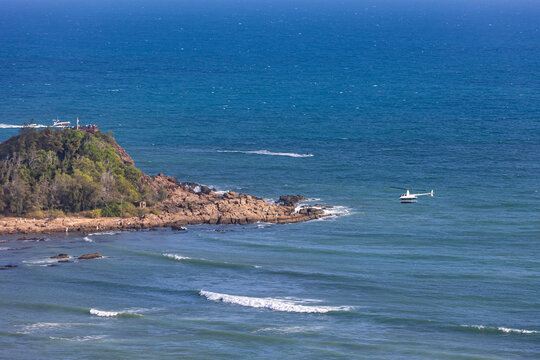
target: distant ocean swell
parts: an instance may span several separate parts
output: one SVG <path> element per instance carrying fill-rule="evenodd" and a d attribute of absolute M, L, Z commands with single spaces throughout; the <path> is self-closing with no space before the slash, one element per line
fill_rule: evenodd
<path fill-rule="evenodd" d="M 263 298 L 242 296 L 232 295 L 201 290 L 199 294 L 211 301 L 229 303 L 247 307 L 258 308 L 262 308 L 276 311 L 300 313 L 317 313 L 340 312 L 350 311 L 352 308 L 348 306 L 323 306 L 305 305 L 302 303 L 313 302 L 313 300 L 295 300 L 275 298 Z"/>
<path fill-rule="evenodd" d="M 278 156 L 282 156 L 298 158 L 303 158 L 312 157 L 315 155 L 307 153 L 303 154 L 294 153 L 278 152 L 271 152 L 267 150 L 242 151 L 240 150 L 217 150 L 217 152 L 226 153 L 233 153 L 254 154 L 261 155 Z"/>
<path fill-rule="evenodd" d="M 260 266 L 255 265 L 237 264 L 233 263 L 221 262 L 211 260 L 203 259 L 196 259 L 175 254 L 169 253 L 163 253 L 162 255 L 167 258 L 179 261 L 192 263 L 205 265 L 212 266 L 224 267 L 235 268 L 257 268 Z"/>

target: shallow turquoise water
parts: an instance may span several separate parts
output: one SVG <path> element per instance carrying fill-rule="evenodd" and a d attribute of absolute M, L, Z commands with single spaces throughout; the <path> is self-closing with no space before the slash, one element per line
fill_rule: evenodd
<path fill-rule="evenodd" d="M 540 226 L 540 174 L 538 8 L 533 2 L 513 2 L 404 5 L 398 2 L 325 4 L 235 3 L 194 5 L 144 2 L 107 6 L 4 3 L 0 4 L 0 82 L 1 140 L 17 134 L 16 126 L 32 118 L 45 125 L 53 118 L 97 123 L 102 130 L 112 130 L 140 168 L 151 174 L 163 172 L 178 178 L 273 199 L 282 194 L 301 193 L 324 204 L 340 206 L 340 217 L 293 225 L 193 226 L 186 233 L 166 230 L 81 236 L 75 234 L 49 237 L 43 242 L 26 242 L 5 236 L 0 244 L 0 265 L 13 264 L 18 267 L 0 272 L 0 358 L 256 358 L 481 359 L 536 358 L 540 356 L 539 250 Z M 435 196 L 406 206 L 397 201 L 400 192 L 387 186 L 435 189 Z M 103 252 L 105 259 L 46 266 L 45 259 L 62 251 L 74 255 Z"/>

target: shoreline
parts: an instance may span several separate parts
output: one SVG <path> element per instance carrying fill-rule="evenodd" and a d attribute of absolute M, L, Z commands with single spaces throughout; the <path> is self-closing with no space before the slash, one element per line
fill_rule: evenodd
<path fill-rule="evenodd" d="M 297 207 L 305 198 L 299 195 L 282 196 L 276 204 L 269 204 L 266 200 L 250 195 L 231 191 L 223 193 L 215 191 L 202 185 L 190 183 L 180 183 L 174 178 L 160 174 L 147 180 L 152 186 L 168 188 L 169 193 L 168 198 L 147 209 L 157 210 L 159 214 L 148 213 L 140 217 L 106 217 L 90 218 L 77 215 L 70 215 L 53 219 L 34 219 L 18 217 L 7 217 L 0 219 L 0 235 L 46 234 L 75 232 L 86 234 L 107 231 L 142 230 L 156 228 L 166 228 L 179 229 L 186 225 L 226 225 L 233 224 L 242 225 L 261 222 L 280 224 L 303 222 L 330 216 L 323 210 L 332 208 L 319 205 L 306 205 Z"/>

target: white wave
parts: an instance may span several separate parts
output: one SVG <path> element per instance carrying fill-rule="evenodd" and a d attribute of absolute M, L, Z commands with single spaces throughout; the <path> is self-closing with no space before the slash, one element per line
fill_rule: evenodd
<path fill-rule="evenodd" d="M 343 206 L 314 206 L 306 204 L 305 205 L 305 201 L 298 204 L 293 212 L 293 213 L 297 213 L 301 210 L 307 208 L 311 208 L 323 210 L 324 217 L 317 220 L 324 220 L 330 218 L 334 218 L 340 216 L 347 216 L 352 214 L 350 208 Z"/>
<path fill-rule="evenodd" d="M 4 251 L 9 250 L 12 248 L 6 247 L 0 247 L 0 251 Z"/>
<path fill-rule="evenodd" d="M 95 315 L 101 317 L 115 317 L 121 315 L 137 315 L 142 316 L 141 313 L 145 312 L 150 310 L 151 309 L 141 308 L 133 308 L 117 311 L 108 311 L 92 308 L 88 311 L 91 315 Z"/>
<path fill-rule="evenodd" d="M 162 255 L 169 258 L 180 261 L 183 260 L 192 259 L 189 257 L 187 257 L 175 254 L 169 253 L 163 253 Z"/>
<path fill-rule="evenodd" d="M 95 242 L 88 236 L 87 236 L 83 238 L 84 241 L 89 242 Z"/>
<path fill-rule="evenodd" d="M 92 308 L 92 309 L 89 310 L 90 314 L 95 315 L 101 317 L 113 317 L 117 316 L 122 312 L 106 311 L 100 310 Z"/>
<path fill-rule="evenodd" d="M 114 235 L 119 234 L 122 232 L 120 231 L 106 231 L 104 232 L 100 232 L 88 234 L 88 236 L 97 236 Z"/>
<path fill-rule="evenodd" d="M 533 334 L 535 334 L 540 333 L 540 331 L 523 329 L 518 329 L 502 327 L 492 327 L 481 325 L 462 325 L 463 327 L 474 328 L 478 329 L 479 330 L 497 330 L 501 332 L 508 333 Z"/>
<path fill-rule="evenodd" d="M 323 329 L 323 327 L 321 326 L 292 326 L 288 327 L 272 327 L 262 328 L 255 331 L 257 333 L 261 332 L 265 332 L 290 333 L 297 333 L 306 332 L 319 331 Z"/>
<path fill-rule="evenodd" d="M 344 216 L 351 215 L 351 209 L 347 207 L 343 206 L 332 206 L 334 207 L 324 208 L 323 210 L 323 214 L 330 217 Z"/>
<path fill-rule="evenodd" d="M 71 258 L 71 257 L 67 258 L 44 258 L 28 260 L 23 260 L 22 263 L 34 265 L 46 265 L 58 262 L 60 260 L 72 259 Z"/>
<path fill-rule="evenodd" d="M 87 336 L 77 336 L 69 338 L 63 337 L 56 337 L 50 336 L 49 339 L 54 340 L 72 341 L 77 342 L 82 342 L 100 340 L 108 336 L 109 335 L 91 335 Z"/>
<path fill-rule="evenodd" d="M 11 128 L 23 128 L 24 126 L 25 125 L 20 125 L 8 124 L 0 123 L 0 128 L 6 128 L 4 129 Z M 44 128 L 48 126 L 44 125 L 38 124 L 34 124 L 33 123 L 32 128 Z"/>
<path fill-rule="evenodd" d="M 200 290 L 199 294 L 212 301 L 230 303 L 248 307 L 259 308 L 264 308 L 277 311 L 303 313 L 326 313 L 332 311 L 348 311 L 352 307 L 344 306 L 337 307 L 333 306 L 316 306 L 302 305 L 306 301 L 301 300 L 297 300 L 273 298 L 262 298 L 232 295 L 217 293 L 208 291 Z"/>
<path fill-rule="evenodd" d="M 507 333 L 516 332 L 514 333 L 531 334 L 540 333 L 540 331 L 531 330 L 521 329 L 517 329 L 501 327 L 498 327 L 497 329 L 503 332 Z"/>
<path fill-rule="evenodd" d="M 234 153 L 255 154 L 262 155 L 279 156 L 283 156 L 299 158 L 313 157 L 315 155 L 309 153 L 303 154 L 294 153 L 276 152 L 271 152 L 267 150 L 244 151 L 237 150 L 219 150 L 216 152 L 230 153 Z"/>

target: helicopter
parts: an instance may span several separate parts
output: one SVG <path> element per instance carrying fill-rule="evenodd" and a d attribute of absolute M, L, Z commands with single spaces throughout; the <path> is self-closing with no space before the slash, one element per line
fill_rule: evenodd
<path fill-rule="evenodd" d="M 400 189 L 406 191 L 406 193 L 400 195 L 399 199 L 401 203 L 416 203 L 417 201 L 418 196 L 429 196 L 433 197 L 434 196 L 434 192 L 432 189 L 430 192 L 420 193 L 411 194 L 409 190 L 409 189 L 397 187 L 390 186 L 390 188 Z M 428 191 L 426 190 L 419 190 L 422 191 Z"/>

